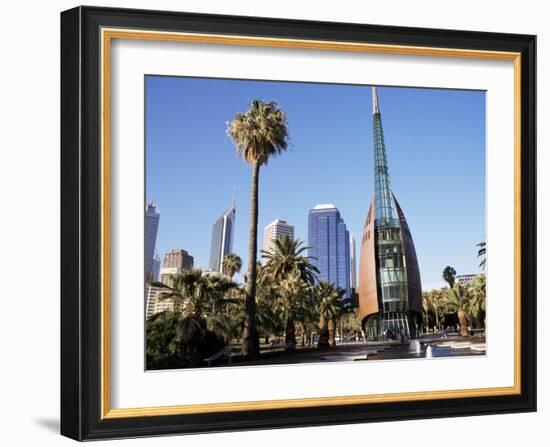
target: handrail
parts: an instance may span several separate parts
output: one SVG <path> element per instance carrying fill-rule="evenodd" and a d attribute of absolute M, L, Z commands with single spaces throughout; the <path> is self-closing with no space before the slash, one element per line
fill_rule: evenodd
<path fill-rule="evenodd" d="M 226 347 L 209 357 L 203 360 L 207 362 L 209 367 L 210 367 L 212 362 L 223 356 L 225 356 L 233 351 L 233 347 Z M 231 357 L 229 354 L 229 363 L 231 363 Z"/>

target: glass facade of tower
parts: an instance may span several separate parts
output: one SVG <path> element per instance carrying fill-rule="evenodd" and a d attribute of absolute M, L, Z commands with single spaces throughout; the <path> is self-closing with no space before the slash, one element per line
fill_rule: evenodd
<path fill-rule="evenodd" d="M 354 237 L 350 235 L 350 289 L 357 289 L 357 277 L 356 256 L 356 242 Z"/>
<path fill-rule="evenodd" d="M 390 227 L 399 227 L 399 224 L 391 192 L 391 188 L 387 158 L 382 124 L 380 112 L 376 112 L 373 116 L 374 159 L 375 175 L 374 174 L 375 186 L 375 221 L 377 225 Z"/>
<path fill-rule="evenodd" d="M 226 215 L 225 222 L 225 228 L 224 230 L 225 234 L 222 240 L 223 247 L 222 252 L 222 262 L 223 260 L 223 256 L 232 253 L 233 249 L 233 239 L 234 229 L 235 215 L 235 211 L 236 210 L 232 209 L 229 215 Z"/>
<path fill-rule="evenodd" d="M 310 210 L 308 218 L 308 237 L 309 255 L 312 259 L 311 262 L 319 269 L 318 280 L 328 281 L 333 283 L 338 287 L 344 290 L 344 298 L 348 298 L 351 296 L 350 287 L 350 250 L 349 233 L 346 226 L 337 208 L 332 205 L 318 205 L 314 209 Z"/>

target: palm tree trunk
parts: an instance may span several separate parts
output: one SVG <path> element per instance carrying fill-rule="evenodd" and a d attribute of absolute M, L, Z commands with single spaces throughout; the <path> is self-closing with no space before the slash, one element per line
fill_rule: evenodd
<path fill-rule="evenodd" d="M 458 317 L 460 326 L 460 336 L 467 336 L 469 335 L 468 330 L 468 324 L 465 312 L 461 310 L 460 310 L 456 313 L 458 313 Z"/>
<path fill-rule="evenodd" d="M 336 329 L 336 320 L 331 318 L 328 325 L 329 329 L 329 343 L 330 347 L 335 347 L 336 345 L 335 335 Z"/>
<path fill-rule="evenodd" d="M 320 323 L 319 327 L 320 327 L 318 343 L 318 348 L 324 349 L 329 347 L 329 332 L 328 323 L 326 319 L 322 316 L 321 317 Z"/>
<path fill-rule="evenodd" d="M 242 348 L 241 351 L 244 358 L 253 359 L 259 357 L 259 343 L 257 334 L 255 321 L 256 305 L 255 299 L 257 268 L 256 264 L 257 248 L 258 203 L 259 170 L 261 166 L 256 161 L 252 166 L 251 204 L 250 207 L 250 222 L 248 264 L 245 307 L 246 315 L 245 325 Z"/>
<path fill-rule="evenodd" d="M 288 317 L 286 322 L 285 335 L 285 352 L 294 352 L 296 349 L 296 329 L 294 320 L 290 317 Z"/>

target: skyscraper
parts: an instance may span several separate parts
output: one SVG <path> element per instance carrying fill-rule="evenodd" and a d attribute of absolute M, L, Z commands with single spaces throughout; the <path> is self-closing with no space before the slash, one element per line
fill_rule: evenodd
<path fill-rule="evenodd" d="M 361 242 L 359 282 L 359 294 L 360 314 L 368 340 L 381 339 L 387 330 L 416 338 L 421 320 L 422 303 L 421 298 L 421 282 L 415 248 L 405 216 L 391 189 L 384 136 L 377 92 L 374 86 L 372 90 L 373 104 L 374 170 L 374 196 L 368 209 Z"/>
<path fill-rule="evenodd" d="M 357 276 L 356 257 L 356 242 L 354 236 L 350 234 L 350 249 L 349 247 L 350 255 L 350 289 L 357 289 L 357 279 L 356 274 Z"/>
<path fill-rule="evenodd" d="M 267 252 L 271 250 L 273 246 L 274 241 L 278 238 L 286 235 L 294 238 L 294 226 L 290 224 L 283 220 L 276 219 L 264 228 L 264 235 L 263 250 Z"/>
<path fill-rule="evenodd" d="M 160 214 L 154 203 L 150 202 L 146 207 L 145 220 L 145 235 L 144 258 L 145 280 L 151 282 L 154 275 L 154 260 L 156 241 L 159 223 Z"/>
<path fill-rule="evenodd" d="M 153 265 L 152 282 L 154 282 L 159 281 L 161 264 L 161 260 L 157 252 L 155 255 L 153 259 Z"/>
<path fill-rule="evenodd" d="M 190 256 L 186 250 L 180 249 L 172 249 L 171 251 L 165 254 L 162 268 L 160 272 L 160 278 L 161 282 L 167 285 L 171 286 L 171 280 L 170 282 L 171 275 L 179 274 L 186 270 L 193 268 L 194 258 Z"/>
<path fill-rule="evenodd" d="M 312 264 L 316 265 L 319 270 L 319 280 L 329 281 L 345 291 L 344 298 L 350 298 L 350 248 L 349 233 L 338 209 L 333 204 L 320 204 L 310 210 L 308 218 L 308 238 L 309 254 Z"/>
<path fill-rule="evenodd" d="M 212 230 L 211 249 L 209 266 L 211 270 L 223 273 L 223 260 L 226 255 L 232 252 L 233 237 L 236 213 L 236 205 L 235 198 L 233 198 L 232 205 L 214 224 Z"/>

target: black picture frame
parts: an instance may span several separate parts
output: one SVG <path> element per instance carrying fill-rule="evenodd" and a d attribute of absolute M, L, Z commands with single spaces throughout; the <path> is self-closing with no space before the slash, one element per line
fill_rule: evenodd
<path fill-rule="evenodd" d="M 536 36 L 525 35 L 292 20 L 92 7 L 78 7 L 61 13 L 61 389 L 61 433 L 73 439 L 82 440 L 307 426 L 536 411 L 536 291 L 536 100 Z M 521 52 L 521 393 L 514 395 L 343 405 L 233 412 L 105 419 L 101 417 L 101 226 L 100 141 L 101 131 L 100 54 L 101 50 L 100 29 L 105 27 L 313 40 L 351 42 L 512 52 Z"/>

